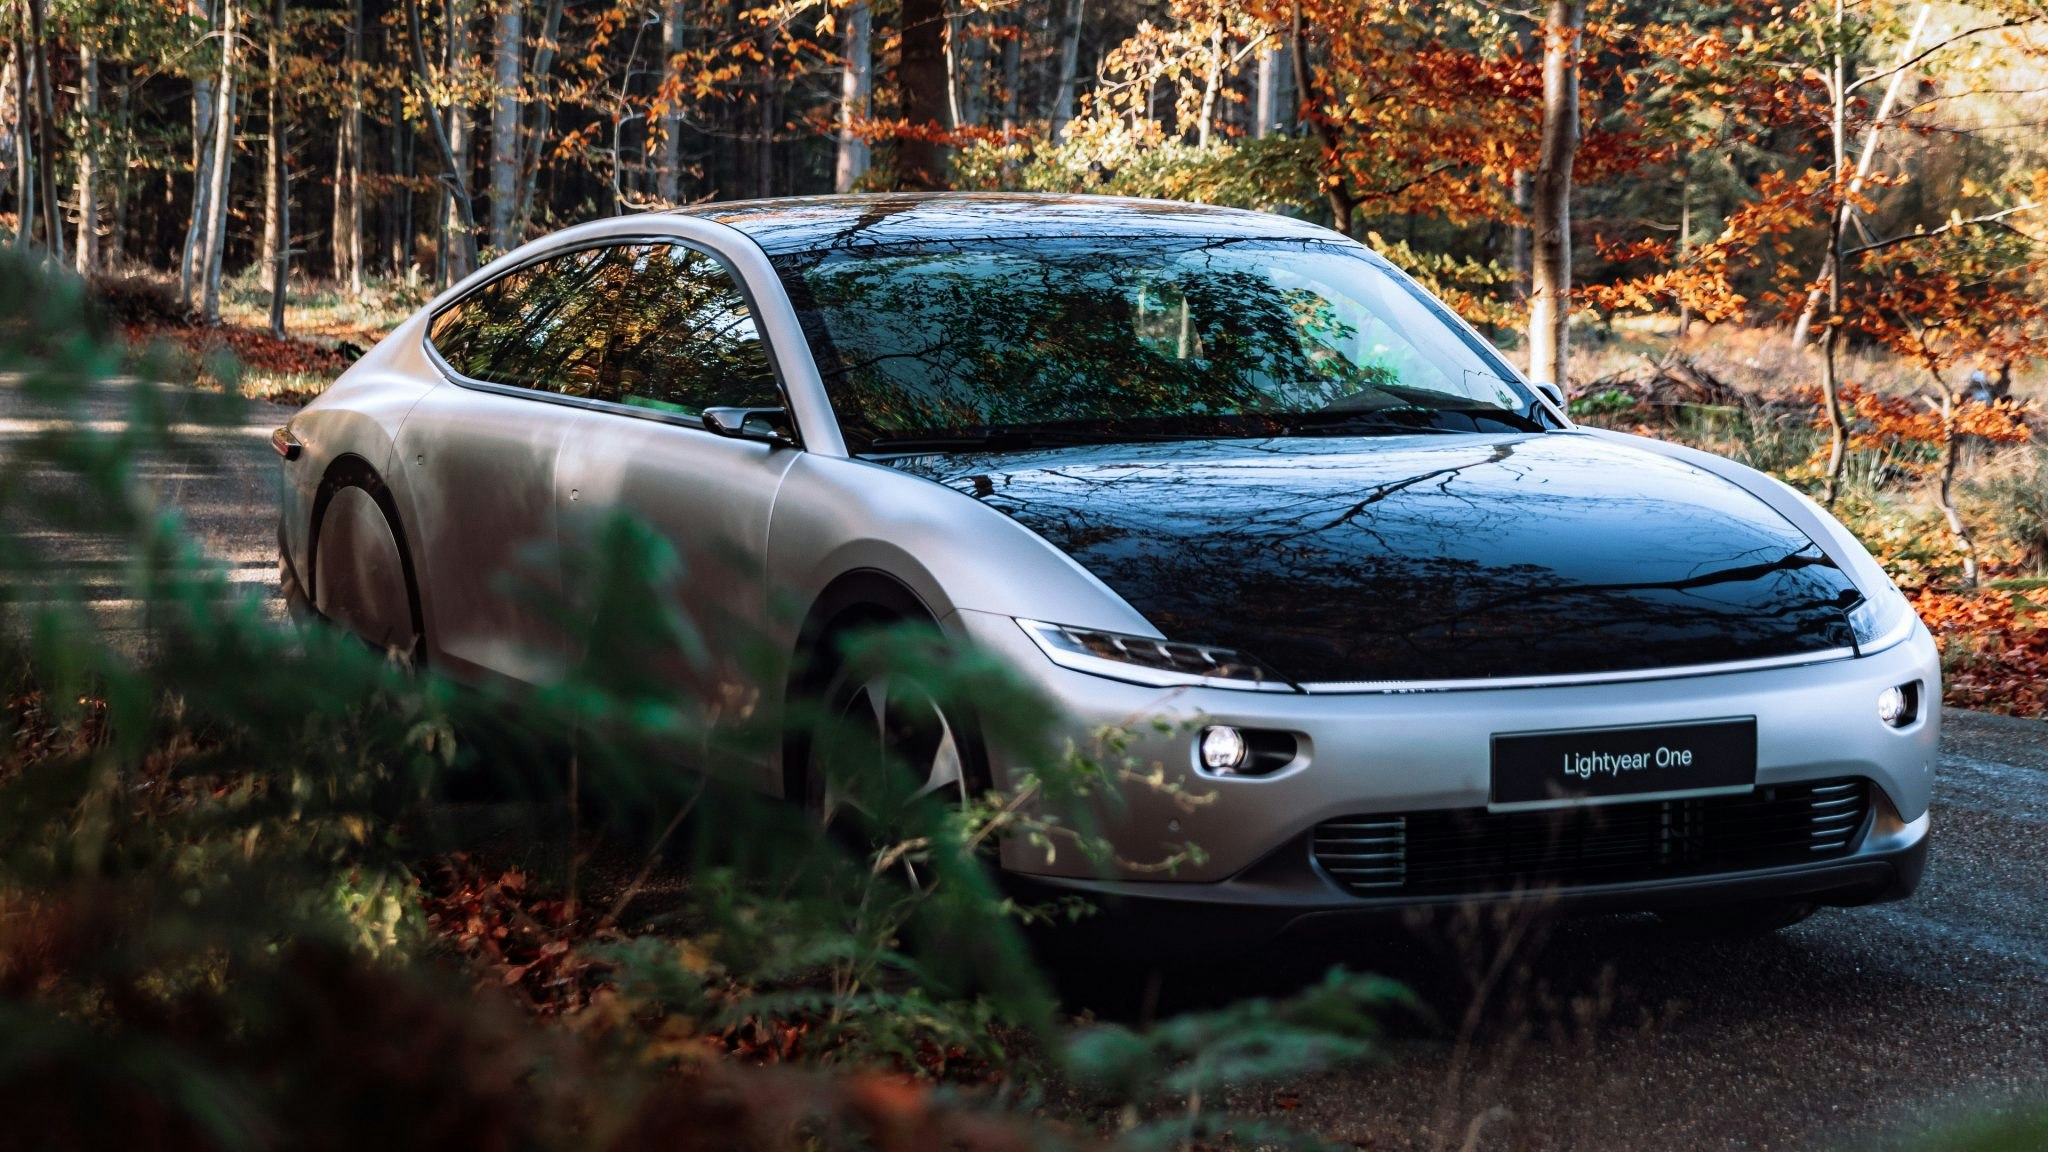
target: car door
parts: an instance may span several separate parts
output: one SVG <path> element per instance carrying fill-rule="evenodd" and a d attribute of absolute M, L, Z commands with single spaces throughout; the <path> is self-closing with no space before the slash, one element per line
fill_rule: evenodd
<path fill-rule="evenodd" d="M 581 416 L 561 451 L 556 473 L 561 536 L 570 555 L 583 556 L 609 516 L 624 512 L 669 540 L 682 559 L 681 604 L 713 657 L 698 686 L 736 708 L 749 707 L 751 692 L 738 672 L 738 656 L 760 634 L 766 611 L 765 554 L 770 513 L 778 487 L 798 452 L 790 444 L 722 435 L 707 429 L 699 415 L 707 408 L 787 409 L 770 355 L 741 282 L 720 259 L 679 239 L 629 243 L 616 250 L 630 263 L 631 275 L 612 299 L 611 346 L 605 377 L 606 401 Z"/>
<path fill-rule="evenodd" d="M 623 271 L 600 247 L 545 256 L 492 279 L 436 313 L 427 342 L 444 380 L 414 408 L 398 435 L 399 465 L 407 474 L 419 523 L 423 605 L 428 612 L 429 658 L 460 670 L 479 670 L 537 683 L 557 675 L 568 653 L 556 605 L 561 593 L 556 488 L 557 457 L 577 420 L 603 392 L 609 295 Z"/>

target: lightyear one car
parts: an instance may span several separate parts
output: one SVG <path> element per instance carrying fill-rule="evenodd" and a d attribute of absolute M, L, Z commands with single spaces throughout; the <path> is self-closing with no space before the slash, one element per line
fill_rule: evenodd
<path fill-rule="evenodd" d="M 501 578 L 622 509 L 665 532 L 692 561 L 685 605 L 699 617 L 757 622 L 811 668 L 850 623 L 914 617 L 971 640 L 1059 704 L 1076 741 L 1112 724 L 1133 734 L 1128 753 L 1207 802 L 1139 785 L 1099 817 L 1125 867 L 1006 844 L 1002 867 L 1032 882 L 1126 898 L 1129 909 L 1294 918 L 1548 892 L 1582 907 L 1665 911 L 1770 926 L 1821 906 L 1900 898 L 1915 888 L 1925 857 L 1940 694 L 1932 639 L 1879 566 L 1835 520 L 1795 490 L 1748 467 L 1682 447 L 1579 426 L 1467 325 L 1367 246 L 1305 222 L 1237 210 L 1110 198 L 943 195 L 785 199 L 595 221 L 526 245 L 456 285 L 398 328 L 283 429 L 282 580 L 297 603 L 457 675 L 544 679 L 564 642 L 554 618 Z M 958 716 L 894 722 L 933 705 L 850 684 L 838 699 L 926 736 L 913 751 L 933 791 L 1002 785 L 1016 767 Z M 761 788 L 801 799 L 819 787 L 805 756 L 759 765 Z M 1167 874 L 1139 868 L 1191 842 L 1202 857 Z M 760 706 L 776 708 L 797 685 L 757 684 Z"/>

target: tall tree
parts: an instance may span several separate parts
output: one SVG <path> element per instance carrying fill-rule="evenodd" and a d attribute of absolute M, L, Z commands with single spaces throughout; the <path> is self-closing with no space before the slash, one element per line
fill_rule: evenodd
<path fill-rule="evenodd" d="M 689 12 L 687 0 L 667 0 L 663 23 L 665 52 L 662 93 L 668 101 L 661 115 L 662 138 L 657 177 L 657 193 L 664 202 L 672 204 L 681 202 L 684 159 L 682 132 L 685 124 L 682 108 L 685 58 Z"/>
<path fill-rule="evenodd" d="M 76 253 L 76 269 L 82 274 L 92 275 L 101 269 L 100 217 L 96 155 L 101 137 L 98 55 L 89 41 L 82 41 L 79 49 L 80 67 L 80 109 L 84 126 L 76 150 L 78 213 Z"/>
<path fill-rule="evenodd" d="M 520 165 L 519 153 L 521 133 L 519 94 L 524 51 L 523 34 L 523 0 L 499 0 L 494 36 L 494 79 L 492 99 L 489 212 L 491 245 L 500 253 L 511 250 L 520 240 L 513 232 Z"/>
<path fill-rule="evenodd" d="M 834 188 L 842 194 L 853 189 L 869 166 L 868 145 L 861 134 L 863 121 L 869 116 L 872 89 L 871 14 L 866 0 L 854 0 L 844 11 L 844 61 L 841 72 L 837 145 Z"/>
<path fill-rule="evenodd" d="M 288 104 L 285 86 L 287 0 L 273 0 L 267 43 L 266 124 L 268 128 L 266 190 L 266 242 L 263 257 L 270 286 L 269 331 L 275 338 L 285 336 L 285 311 L 288 298 L 291 244 Z"/>
<path fill-rule="evenodd" d="M 211 153 L 206 172 L 208 186 L 203 223 L 198 240 L 199 315 L 206 324 L 218 324 L 220 317 L 220 288 L 229 216 L 228 206 L 236 109 L 235 79 L 237 36 L 237 14 L 234 0 L 219 0 L 220 72 L 213 89 Z"/>
<path fill-rule="evenodd" d="M 363 213 L 364 131 L 363 101 L 364 93 L 363 0 L 350 0 L 348 23 L 345 32 L 345 104 L 337 126 L 334 211 L 332 225 L 331 263 L 336 279 L 345 285 L 350 295 L 359 297 L 364 289 Z"/>
<path fill-rule="evenodd" d="M 945 46 L 947 22 L 946 0 L 903 0 L 899 7 L 901 21 L 898 78 L 901 108 L 907 125 L 896 146 L 897 184 L 910 189 L 934 189 L 946 187 L 949 152 L 943 133 L 950 120 Z"/>
<path fill-rule="evenodd" d="M 1571 304 L 1572 260 L 1570 229 L 1573 168 L 1580 140 L 1580 44 L 1585 12 L 1583 0 L 1550 0 L 1544 24 L 1543 89 L 1541 151 L 1531 189 L 1531 283 L 1528 340 L 1532 378 L 1567 387 L 1569 354 L 1568 325 Z"/>
<path fill-rule="evenodd" d="M 475 244 L 476 230 L 466 168 L 459 158 L 441 110 L 434 106 L 432 76 L 426 52 L 420 12 L 420 0 L 405 0 L 405 14 L 415 80 L 425 112 L 424 117 L 441 158 L 448 211 L 454 215 L 454 226 L 446 229 L 448 239 L 445 269 L 450 282 L 466 277 L 476 266 Z M 452 26 L 449 31 L 451 38 L 456 34 Z M 451 99 L 451 104 L 459 104 L 459 99 Z"/>
<path fill-rule="evenodd" d="M 56 190 L 56 156 L 54 84 L 51 73 L 45 0 L 29 0 L 29 11 L 34 50 L 37 102 L 37 168 L 39 175 L 39 198 L 42 204 L 44 246 L 52 260 L 62 264 L 64 257 L 64 234 L 60 202 Z"/>
<path fill-rule="evenodd" d="M 1055 141 L 1061 139 L 1067 124 L 1075 116 L 1080 47 L 1085 11 L 1085 0 L 1066 0 L 1059 36 L 1057 81 L 1049 114 L 1051 138 Z"/>
<path fill-rule="evenodd" d="M 212 192 L 213 118 L 218 106 L 214 86 L 218 73 L 208 73 L 203 64 L 192 75 L 192 159 L 193 185 L 189 222 L 180 261 L 180 303 L 188 313 L 198 312 L 206 273 L 205 242 L 210 224 L 210 199 Z M 207 0 L 190 0 L 188 14 L 203 43 L 212 43 L 218 51 L 225 51 L 224 39 L 219 34 Z"/>

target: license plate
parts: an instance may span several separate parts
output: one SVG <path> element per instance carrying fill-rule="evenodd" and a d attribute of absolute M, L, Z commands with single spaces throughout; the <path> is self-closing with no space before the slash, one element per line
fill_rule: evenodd
<path fill-rule="evenodd" d="M 1682 795 L 1747 792 L 1754 789 L 1757 763 L 1756 718 L 1740 717 L 1681 724 L 1502 734 L 1492 737 L 1491 798 L 1492 807 L 1536 807 Z"/>

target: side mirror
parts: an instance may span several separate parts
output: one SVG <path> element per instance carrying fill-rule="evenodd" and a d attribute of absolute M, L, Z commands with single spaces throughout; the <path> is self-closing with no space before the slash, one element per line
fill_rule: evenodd
<path fill-rule="evenodd" d="M 766 442 L 776 446 L 795 446 L 796 442 L 788 413 L 782 408 L 709 407 L 702 410 L 700 417 L 705 429 L 722 436 Z"/>
<path fill-rule="evenodd" d="M 1539 382 L 1534 384 L 1535 389 L 1553 404 L 1561 411 L 1567 411 L 1567 399 L 1561 387 L 1554 383 L 1548 382 Z"/>

